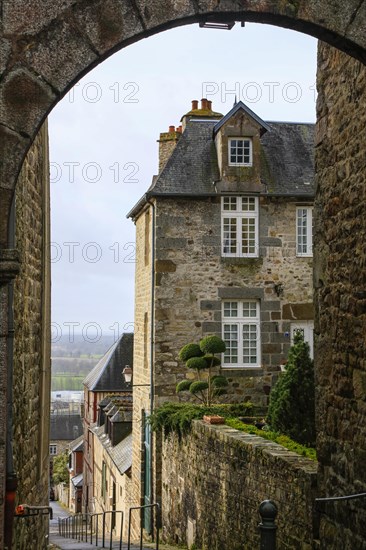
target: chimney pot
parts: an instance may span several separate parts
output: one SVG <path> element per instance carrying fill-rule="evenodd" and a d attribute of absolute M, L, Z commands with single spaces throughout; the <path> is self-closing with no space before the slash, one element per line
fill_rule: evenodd
<path fill-rule="evenodd" d="M 198 108 L 198 100 L 192 100 L 192 110 L 197 110 Z"/>
<path fill-rule="evenodd" d="M 176 126 L 172 125 L 170 126 L 169 127 L 169 133 L 171 133 L 175 132 L 175 127 Z"/>
<path fill-rule="evenodd" d="M 201 101 L 201 109 L 203 110 L 207 110 L 208 108 L 208 102 L 206 98 L 202 98 Z"/>
<path fill-rule="evenodd" d="M 208 109 L 208 110 L 212 111 L 212 101 L 207 101 Z"/>
<path fill-rule="evenodd" d="M 181 133 L 182 131 L 182 126 L 178 126 L 180 127 L 176 127 L 176 132 Z"/>

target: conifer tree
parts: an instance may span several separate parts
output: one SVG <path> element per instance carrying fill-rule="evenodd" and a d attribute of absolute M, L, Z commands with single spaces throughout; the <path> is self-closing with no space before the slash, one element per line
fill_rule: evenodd
<path fill-rule="evenodd" d="M 288 436 L 299 443 L 315 447 L 315 390 L 313 361 L 310 356 L 309 344 L 304 341 L 302 333 L 297 331 L 294 337 L 294 343 L 289 352 L 288 361 L 284 371 L 270 394 L 270 402 L 268 412 L 267 421 L 271 428 Z"/>

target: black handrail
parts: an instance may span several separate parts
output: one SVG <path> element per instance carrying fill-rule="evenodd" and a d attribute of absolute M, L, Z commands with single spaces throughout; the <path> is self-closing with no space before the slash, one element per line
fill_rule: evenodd
<path fill-rule="evenodd" d="M 154 503 L 154 504 L 132 507 L 129 508 L 128 533 L 127 550 L 131 550 L 131 523 L 132 511 L 136 510 L 140 510 L 140 550 L 143 550 L 143 510 L 150 508 L 156 508 L 156 550 L 159 550 L 159 540 L 160 518 L 160 507 L 158 503 Z"/>
<path fill-rule="evenodd" d="M 106 519 L 109 514 L 121 514 L 121 524 L 119 538 L 119 550 L 122 550 L 122 541 L 124 517 L 122 510 L 116 510 L 99 513 L 77 514 L 69 516 L 65 518 L 58 518 L 59 534 L 65 538 L 71 538 L 79 541 L 88 542 L 88 538 L 91 545 L 93 542 L 93 519 L 95 518 L 95 544 L 98 548 L 99 540 L 99 516 L 102 516 L 102 548 L 106 548 Z M 111 529 L 109 533 L 109 549 L 112 550 L 113 544 L 113 534 Z"/>
<path fill-rule="evenodd" d="M 328 502 L 343 501 L 361 498 L 366 498 L 366 493 L 357 493 L 359 494 L 354 494 L 345 496 L 331 497 L 317 498 L 316 497 L 315 502 Z"/>

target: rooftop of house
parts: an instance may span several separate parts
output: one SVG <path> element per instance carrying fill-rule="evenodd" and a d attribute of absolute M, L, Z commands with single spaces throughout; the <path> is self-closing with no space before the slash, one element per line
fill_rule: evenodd
<path fill-rule="evenodd" d="M 71 415 L 51 415 L 50 420 L 50 441 L 72 441 L 79 437 L 83 432 L 83 428 L 82 419 L 79 413 L 75 415 L 69 414 Z"/>
<path fill-rule="evenodd" d="M 132 433 L 129 433 L 121 442 L 114 446 L 112 444 L 108 436 L 104 431 L 104 425 L 99 427 L 94 427 L 93 430 L 94 433 L 99 440 L 121 474 L 124 474 L 127 470 L 131 468 L 132 464 Z"/>
<path fill-rule="evenodd" d="M 124 333 L 109 349 L 83 381 L 84 386 L 91 391 L 99 392 L 112 391 L 120 392 L 123 391 L 131 391 L 131 384 L 126 383 L 122 375 L 122 371 L 126 365 L 132 366 L 133 362 L 133 333 Z"/>
<path fill-rule="evenodd" d="M 276 122 L 264 122 L 243 103 L 239 102 L 224 116 L 211 110 L 211 116 L 203 117 L 200 109 L 193 109 L 184 116 L 185 128 L 166 164 L 158 176 L 154 176 L 150 187 L 146 193 L 126 216 L 134 218 L 139 212 L 149 198 L 163 196 L 187 197 L 214 196 L 227 192 L 227 183 L 220 178 L 218 159 L 214 136 L 224 123 L 241 110 L 254 119 L 261 128 L 261 194 L 273 196 L 304 197 L 313 198 L 314 192 L 314 123 Z"/>
<path fill-rule="evenodd" d="M 69 451 L 72 452 L 83 452 L 84 434 L 83 434 L 77 438 L 69 444 Z"/>

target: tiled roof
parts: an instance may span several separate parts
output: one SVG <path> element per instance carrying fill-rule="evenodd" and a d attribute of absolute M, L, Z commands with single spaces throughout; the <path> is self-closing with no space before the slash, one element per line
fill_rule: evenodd
<path fill-rule="evenodd" d="M 185 197 L 214 196 L 225 188 L 225 182 L 220 182 L 217 154 L 213 137 L 214 129 L 223 121 L 191 119 L 187 123 L 186 128 L 161 173 L 158 177 L 154 177 L 152 184 L 147 192 L 126 216 L 134 218 L 150 197 L 167 196 Z M 306 123 L 264 122 L 257 118 L 266 130 L 261 138 L 261 178 L 263 194 L 287 196 L 314 196 L 314 124 Z"/>
<path fill-rule="evenodd" d="M 119 340 L 115 342 L 92 370 L 84 379 L 83 383 L 90 391 L 131 391 L 131 386 L 126 384 L 122 375 L 122 371 L 126 365 L 133 366 L 133 333 L 123 333 Z"/>
<path fill-rule="evenodd" d="M 92 429 L 94 433 L 109 455 L 118 469 L 121 474 L 124 474 L 132 465 L 132 432 L 127 436 L 119 443 L 113 447 L 110 440 L 108 436 L 104 431 L 104 425 Z"/>

